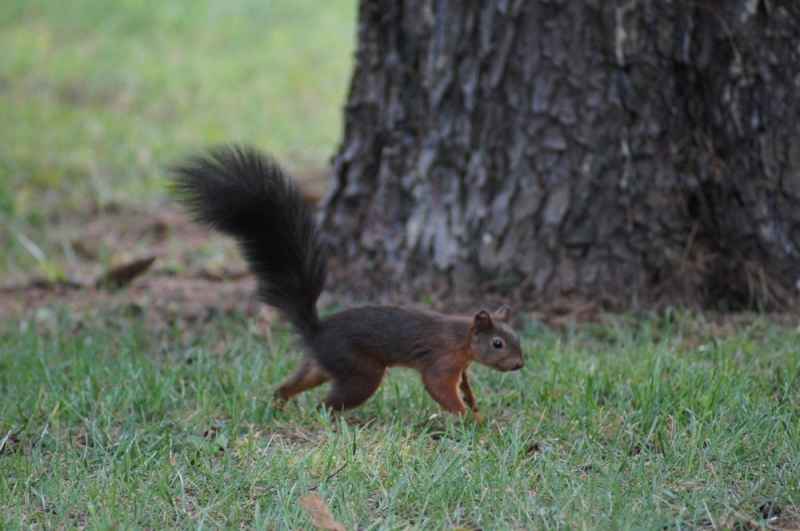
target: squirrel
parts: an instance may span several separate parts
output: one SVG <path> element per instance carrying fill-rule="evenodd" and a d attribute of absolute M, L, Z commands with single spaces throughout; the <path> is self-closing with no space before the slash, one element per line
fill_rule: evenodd
<path fill-rule="evenodd" d="M 327 382 L 332 383 L 321 405 L 337 412 L 358 407 L 377 391 L 389 367 L 404 366 L 420 371 L 425 389 L 444 410 L 460 417 L 469 413 L 476 418 L 479 410 L 466 371 L 472 360 L 500 371 L 519 370 L 524 364 L 519 338 L 508 326 L 511 311 L 506 305 L 491 313 L 482 309 L 470 317 L 449 316 L 405 307 L 369 306 L 351 308 L 321 319 L 315 306 L 326 281 L 326 248 L 310 208 L 296 185 L 288 179 L 272 158 L 248 146 L 214 147 L 171 168 L 171 190 L 196 221 L 235 238 L 249 268 L 258 280 L 257 296 L 280 313 L 300 336 L 307 350 L 298 370 L 281 384 L 273 397 L 281 407 L 291 397 Z"/>

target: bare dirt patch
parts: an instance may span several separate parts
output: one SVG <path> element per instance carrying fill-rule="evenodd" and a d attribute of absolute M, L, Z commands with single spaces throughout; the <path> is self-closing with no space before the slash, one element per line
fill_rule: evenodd
<path fill-rule="evenodd" d="M 238 255 L 232 242 L 217 241 L 207 230 L 193 223 L 176 210 L 162 211 L 157 215 L 130 213 L 108 214 L 84 220 L 74 219 L 69 221 L 79 225 L 78 236 L 72 240 L 75 258 L 69 263 L 60 264 L 69 274 L 69 280 L 49 281 L 39 278 L 31 278 L 24 282 L 0 287 L 0 320 L 5 322 L 36 319 L 52 310 L 65 310 L 88 318 L 99 313 L 129 312 L 146 314 L 148 326 L 157 327 L 170 324 L 176 316 L 188 321 L 207 318 L 218 313 L 241 312 L 252 313 L 258 311 L 259 306 L 252 296 L 255 284 Z M 149 262 L 153 258 L 152 263 L 125 280 L 125 285 L 117 287 L 103 280 L 112 272 L 138 261 Z"/>

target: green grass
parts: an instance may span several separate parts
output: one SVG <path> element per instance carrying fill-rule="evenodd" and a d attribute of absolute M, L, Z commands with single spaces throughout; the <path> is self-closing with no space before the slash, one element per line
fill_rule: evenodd
<path fill-rule="evenodd" d="M 16 444 L 0 456 L 0 512 L 3 528 L 85 526 L 91 529 L 130 527 L 308 529 L 309 518 L 299 503 L 310 491 L 318 491 L 336 519 L 349 529 L 457 529 L 670 529 L 727 528 L 750 521 L 763 526 L 759 508 L 770 501 L 783 508 L 783 516 L 800 506 L 800 393 L 798 387 L 800 352 L 796 332 L 757 316 L 747 325 L 721 327 L 684 314 L 624 325 L 617 319 L 563 336 L 531 326 L 523 336 L 528 361 L 521 373 L 501 374 L 479 366 L 471 370 L 479 402 L 490 422 L 464 425 L 446 418 L 424 392 L 414 372 L 397 368 L 371 401 L 343 418 L 373 421 L 364 427 L 320 416 L 313 407 L 321 392 L 306 393 L 280 413 L 267 402 L 270 394 L 297 363 L 299 354 L 290 335 L 277 329 L 263 338 L 257 322 L 240 317 L 220 318 L 195 329 L 144 330 L 137 318 L 108 314 L 104 319 L 80 321 L 66 312 L 43 313 L 20 334 L 17 323 L 6 328 L 0 341 L 0 434 Z"/>
<path fill-rule="evenodd" d="M 489 423 L 466 425 L 443 416 L 410 370 L 394 370 L 374 399 L 343 419 L 332 420 L 314 409 L 322 390 L 304 395 L 280 412 L 268 400 L 301 356 L 290 334 L 241 316 L 220 317 L 203 325 L 150 330 L 135 310 L 76 311 L 68 299 L 0 325 L 0 528 L 309 528 L 309 517 L 299 502 L 313 490 L 322 496 L 336 519 L 350 529 L 676 529 L 765 527 L 761 507 L 772 501 L 791 517 L 800 505 L 800 395 L 797 382 L 800 353 L 796 331 L 759 316 L 739 324 L 705 322 L 702 317 L 678 313 L 637 321 L 618 317 L 562 335 L 531 325 L 523 336 L 528 362 L 520 373 L 502 374 L 477 366 L 472 371 L 476 394 Z M 147 220 L 164 207 L 162 167 L 197 147 L 216 142 L 248 141 L 267 149 L 291 168 L 302 171 L 324 166 L 340 135 L 341 113 L 354 49 L 356 1 L 291 0 L 67 2 L 5 0 L 0 11 L 0 277 L 20 280 L 39 273 L 63 277 L 72 240 L 87 220 L 101 221 L 112 233 L 139 213 Z M 111 263 L 110 254 L 137 251 L 103 243 L 96 260 Z"/>
<path fill-rule="evenodd" d="M 64 251 L 60 242 L 51 242 L 46 229 L 64 222 L 64 214 L 100 212 L 122 206 L 156 210 L 163 205 L 163 168 L 199 147 L 215 143 L 250 142 L 272 153 L 291 169 L 301 171 L 325 169 L 341 134 L 342 112 L 355 47 L 356 1 L 330 2 L 319 0 L 179 0 L 167 2 L 148 0 L 113 2 L 90 0 L 55 2 L 48 0 L 6 0 L 0 3 L 0 232 L 0 273 L 30 269 L 38 263 L 20 241 L 20 234 L 36 243 L 51 262 Z"/>

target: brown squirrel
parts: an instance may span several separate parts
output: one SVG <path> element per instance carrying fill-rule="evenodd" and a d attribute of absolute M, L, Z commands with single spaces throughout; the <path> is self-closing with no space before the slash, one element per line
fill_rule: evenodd
<path fill-rule="evenodd" d="M 321 404 L 335 411 L 357 407 L 376 392 L 389 366 L 405 366 L 420 371 L 426 391 L 448 412 L 458 415 L 479 411 L 467 374 L 469 362 L 475 361 L 500 371 L 520 370 L 524 363 L 518 337 L 508 326 L 511 309 L 502 305 L 493 315 L 483 309 L 471 317 L 456 317 L 401 307 L 368 306 L 349 309 L 322 319 L 317 315 L 316 302 L 324 286 L 326 275 L 326 252 L 311 210 L 297 188 L 271 158 L 249 147 L 223 147 L 210 150 L 206 156 L 199 155 L 172 169 L 172 190 L 197 221 L 236 238 L 246 261 L 258 280 L 257 294 L 267 304 L 274 307 L 290 322 L 301 337 L 308 351 L 299 369 L 278 388 L 273 397 L 282 404 L 296 394 L 330 381 L 331 387 Z"/>

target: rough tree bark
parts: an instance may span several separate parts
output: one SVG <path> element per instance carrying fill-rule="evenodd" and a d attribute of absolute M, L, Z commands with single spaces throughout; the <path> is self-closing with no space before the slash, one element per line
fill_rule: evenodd
<path fill-rule="evenodd" d="M 617 306 L 640 302 L 675 301 L 723 308 L 793 305 L 800 275 L 800 2 L 785 0 L 361 0 L 357 62 L 345 115 L 346 128 L 322 218 L 334 255 L 350 274 L 337 279 L 336 286 L 374 295 L 402 292 L 415 297 L 428 292 L 455 294 L 490 288 L 531 300 L 568 296 L 608 301 Z"/>

